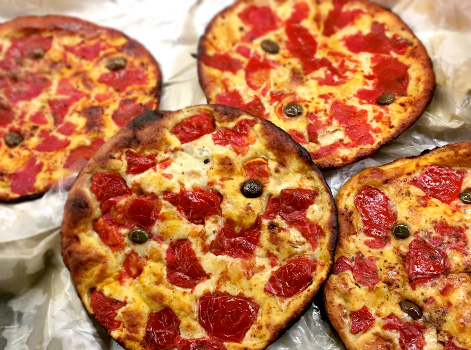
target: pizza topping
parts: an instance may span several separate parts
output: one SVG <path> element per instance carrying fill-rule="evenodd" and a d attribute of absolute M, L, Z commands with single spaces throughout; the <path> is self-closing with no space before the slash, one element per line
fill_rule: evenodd
<path fill-rule="evenodd" d="M 70 152 L 64 163 L 64 168 L 69 169 L 76 171 L 80 171 L 87 163 L 91 158 L 96 151 L 103 145 L 105 141 L 101 138 L 91 142 L 90 146 L 80 146 L 70 151 Z"/>
<path fill-rule="evenodd" d="M 374 317 L 366 306 L 364 306 L 360 309 L 355 311 L 350 312 L 351 323 L 351 327 L 350 332 L 355 335 L 360 333 L 365 332 L 372 327 L 375 321 Z"/>
<path fill-rule="evenodd" d="M 275 67 L 276 67 L 276 63 L 271 62 L 260 59 L 257 55 L 250 59 L 245 69 L 245 77 L 247 85 L 252 89 L 255 90 L 259 89 L 266 85 L 270 80 L 270 70 Z"/>
<path fill-rule="evenodd" d="M 411 284 L 415 289 L 415 285 L 420 284 L 424 284 L 437 278 L 442 274 L 446 272 L 446 256 L 444 252 L 434 248 L 428 243 L 421 238 L 417 237 L 410 243 L 408 252 L 405 260 L 406 270 Z"/>
<path fill-rule="evenodd" d="M 40 59 L 44 57 L 45 53 L 45 51 L 44 50 L 40 48 L 37 48 L 32 51 L 31 58 L 36 59 Z"/>
<path fill-rule="evenodd" d="M 167 272 L 167 280 L 174 285 L 184 288 L 193 288 L 201 282 L 210 277 L 204 270 L 199 261 L 193 249 L 189 240 L 185 239 L 183 240 L 179 240 L 175 242 L 171 242 L 166 252 Z"/>
<path fill-rule="evenodd" d="M 345 0 L 334 0 L 333 3 L 334 7 L 329 13 L 325 21 L 324 26 L 323 35 L 330 36 L 337 31 L 345 27 L 349 24 L 355 21 L 363 12 L 362 10 L 358 9 L 347 11 L 343 11 L 343 7 L 347 1 Z"/>
<path fill-rule="evenodd" d="M 48 131 L 43 129 L 41 131 L 39 135 L 42 139 L 40 144 L 35 147 L 35 150 L 42 152 L 52 152 L 57 151 L 63 149 L 69 145 L 71 140 L 67 139 L 62 139 L 57 137 L 53 135 L 50 135 Z"/>
<path fill-rule="evenodd" d="M 380 279 L 374 257 L 366 257 L 361 253 L 357 253 L 352 270 L 353 274 L 355 280 L 365 286 L 372 288 L 378 283 L 379 283 Z"/>
<path fill-rule="evenodd" d="M 91 296 L 90 301 L 90 305 L 95 315 L 95 317 L 100 324 L 106 328 L 108 332 L 110 332 L 120 327 L 122 323 L 121 321 L 115 319 L 117 315 L 116 311 L 125 306 L 127 302 L 124 302 L 111 298 L 106 297 L 101 291 L 94 290 Z"/>
<path fill-rule="evenodd" d="M 261 46 L 262 50 L 266 52 L 272 54 L 278 54 L 280 49 L 279 46 L 275 41 L 267 39 L 266 39 L 261 42 Z"/>
<path fill-rule="evenodd" d="M 427 328 L 416 322 L 405 322 L 401 320 L 395 315 L 391 313 L 390 315 L 383 319 L 384 323 L 383 328 L 385 330 L 391 330 L 395 331 L 399 333 L 399 343 L 402 350 L 419 350 L 423 349 L 426 344 L 424 337 L 424 334 Z"/>
<path fill-rule="evenodd" d="M 259 181 L 255 180 L 249 180 L 245 182 L 244 182 L 241 188 L 241 191 L 243 195 L 247 198 L 257 198 L 261 196 L 263 192 L 263 187 L 261 183 Z"/>
<path fill-rule="evenodd" d="M 417 305 L 410 301 L 406 300 L 400 302 L 400 306 L 402 310 L 414 320 L 418 320 L 422 317 L 422 313 L 421 309 Z"/>
<path fill-rule="evenodd" d="M 124 240 L 124 236 L 120 232 L 120 227 L 113 219 L 109 214 L 105 214 L 98 219 L 94 224 L 93 229 L 98 235 L 102 241 L 105 245 L 109 246 L 112 251 L 117 251 L 123 247 Z"/>
<path fill-rule="evenodd" d="M 416 178 L 413 182 L 414 185 L 422 189 L 427 195 L 444 203 L 449 204 L 459 197 L 465 172 L 442 166 L 431 165 L 426 167 L 425 171 Z"/>
<path fill-rule="evenodd" d="M 254 119 L 243 119 L 238 122 L 232 129 L 226 128 L 222 128 L 212 135 L 213 142 L 218 145 L 226 146 L 227 145 L 231 145 L 236 153 L 240 155 L 244 155 L 247 151 L 249 145 L 254 143 L 256 139 L 249 139 L 250 133 L 250 128 L 254 126 L 258 122 Z"/>
<path fill-rule="evenodd" d="M 234 73 L 243 68 L 243 63 L 238 59 L 231 57 L 228 53 L 222 54 L 217 53 L 212 56 L 206 55 L 202 55 L 200 58 L 203 63 L 209 67 L 217 69 L 221 71 L 228 71 Z"/>
<path fill-rule="evenodd" d="M 115 173 L 110 173 L 104 172 L 95 174 L 92 179 L 92 183 L 90 189 L 95 195 L 98 200 L 102 203 L 111 198 L 112 198 L 128 194 L 132 193 L 131 192 L 127 185 L 125 181 L 119 174 Z"/>
<path fill-rule="evenodd" d="M 52 37 L 46 37 L 39 35 L 35 35 L 26 37 L 23 38 L 13 39 L 12 44 L 8 49 L 6 53 L 7 58 L 21 59 L 30 58 L 40 58 L 36 57 L 38 52 L 42 52 L 43 54 L 41 57 L 51 48 L 52 42 Z"/>
<path fill-rule="evenodd" d="M 66 98 L 55 100 L 49 100 L 48 103 L 50 108 L 56 125 L 59 125 L 63 123 L 65 117 L 69 111 L 71 105 L 78 101 L 85 96 L 85 93 L 75 88 L 69 80 L 64 78 L 59 81 L 55 95 L 66 96 Z"/>
<path fill-rule="evenodd" d="M 449 335 L 447 342 L 443 344 L 445 350 L 466 350 L 466 348 L 461 347 L 455 344 L 459 342 L 454 337 L 450 336 Z"/>
<path fill-rule="evenodd" d="M 161 204 L 154 195 L 146 197 L 139 197 L 134 199 L 128 206 L 126 215 L 128 219 L 132 222 L 134 222 L 150 231 L 157 218 L 158 213 L 159 213 L 161 208 Z"/>
<path fill-rule="evenodd" d="M 354 203 L 360 215 L 363 225 L 363 230 L 367 236 L 375 238 L 364 243 L 368 246 L 377 249 L 383 247 L 390 241 L 390 233 L 397 217 L 396 212 L 391 208 L 390 199 L 384 192 L 376 188 L 366 185 L 355 195 Z"/>
<path fill-rule="evenodd" d="M 289 117 L 295 117 L 299 116 L 303 114 L 303 109 L 301 105 L 297 103 L 290 103 L 283 108 L 283 112 Z"/>
<path fill-rule="evenodd" d="M 146 326 L 146 333 L 144 339 L 146 343 L 152 347 L 151 349 L 158 349 L 158 350 L 171 348 L 175 347 L 177 338 L 180 334 L 180 321 L 173 311 L 168 307 L 167 307 L 157 312 L 150 312 Z"/>
<path fill-rule="evenodd" d="M 269 181 L 269 177 L 270 173 L 269 172 L 268 163 L 267 159 L 263 158 L 256 158 L 258 159 L 253 159 L 246 161 L 243 165 L 243 169 L 245 173 L 248 178 L 258 180 L 261 184 L 266 185 Z"/>
<path fill-rule="evenodd" d="M 185 119 L 171 130 L 178 138 L 182 144 L 184 144 L 198 139 L 207 134 L 212 134 L 215 130 L 215 123 L 213 117 L 208 113 L 194 115 Z"/>
<path fill-rule="evenodd" d="M 163 198 L 175 206 L 176 206 L 178 211 L 188 220 L 194 224 L 204 224 L 205 219 L 213 215 L 219 215 L 221 212 L 220 206 L 222 199 L 220 192 L 200 189 L 189 191 L 181 189 L 179 193 L 165 192 Z"/>
<path fill-rule="evenodd" d="M 262 36 L 278 28 L 279 19 L 269 6 L 264 6 L 258 7 L 253 5 L 246 8 L 238 14 L 238 15 L 242 22 L 248 26 L 252 27 L 252 30 L 244 36 L 243 41 L 252 41 L 257 38 Z"/>
<path fill-rule="evenodd" d="M 17 194 L 24 195 L 34 191 L 34 185 L 36 181 L 36 177 L 43 167 L 43 162 L 36 163 L 36 159 L 33 155 L 26 164 L 15 170 L 14 174 L 10 174 L 10 178 L 11 182 L 10 187 L 12 192 Z"/>
<path fill-rule="evenodd" d="M 119 104 L 119 107 L 113 112 L 112 117 L 113 120 L 117 126 L 122 127 L 126 126 L 128 124 L 135 118 L 141 114 L 149 110 L 152 106 L 152 102 L 144 105 L 136 102 L 136 97 L 131 99 L 122 99 Z"/>
<path fill-rule="evenodd" d="M 223 228 L 220 229 L 215 240 L 211 242 L 210 251 L 216 255 L 227 255 L 235 258 L 250 259 L 258 244 L 260 236 L 261 223 L 261 219 L 259 217 L 250 228 L 238 230 L 237 232 L 235 223 L 231 220 L 227 220 Z"/>
<path fill-rule="evenodd" d="M 471 189 L 467 189 L 460 193 L 459 197 L 461 201 L 465 204 L 471 204 Z"/>
<path fill-rule="evenodd" d="M 9 132 L 5 137 L 5 143 L 6 143 L 8 147 L 13 148 L 19 145 L 24 139 L 24 138 L 20 133 L 16 132 Z"/>
<path fill-rule="evenodd" d="M 434 230 L 437 234 L 432 236 L 430 241 L 432 246 L 436 248 L 454 249 L 466 255 L 469 255 L 466 248 L 468 240 L 465 232 L 463 227 L 457 226 L 451 226 L 444 222 L 439 222 L 433 226 Z"/>
<path fill-rule="evenodd" d="M 133 175 L 142 173 L 151 168 L 155 166 L 157 162 L 155 155 L 142 155 L 129 150 L 126 153 L 126 157 L 127 165 L 126 174 L 133 174 Z"/>
<path fill-rule="evenodd" d="M 136 227 L 129 232 L 128 236 L 131 241 L 136 244 L 142 244 L 147 242 L 151 237 L 149 233 L 145 229 L 138 227 Z"/>
<path fill-rule="evenodd" d="M 215 292 L 217 293 L 208 293 L 204 295 L 199 299 L 198 316 L 199 322 L 209 335 L 223 341 L 240 343 L 257 318 L 259 309 L 259 305 L 249 298 L 242 295 L 234 296 L 227 293 Z"/>
<path fill-rule="evenodd" d="M 124 270 L 120 272 L 118 279 L 121 280 L 128 278 L 134 279 L 140 276 L 143 270 L 143 267 L 141 259 L 137 252 L 133 251 L 132 252 L 126 255 L 126 257 L 123 262 L 123 266 Z"/>
<path fill-rule="evenodd" d="M 335 100 L 331 106 L 331 116 L 335 119 L 343 126 L 348 137 L 357 145 L 369 145 L 374 143 L 374 139 L 370 132 L 371 132 L 371 127 L 367 120 L 368 112 L 362 109 L 358 109 L 354 106 L 347 105 L 343 102 Z"/>
<path fill-rule="evenodd" d="M 6 110 L 2 108 L 0 108 L 0 126 L 4 127 L 11 123 L 14 120 L 15 116 L 14 112 L 10 110 Z"/>
<path fill-rule="evenodd" d="M 176 342 L 176 346 L 178 350 L 227 350 L 224 344 L 216 340 L 208 338 L 186 339 L 179 337 Z"/>
<path fill-rule="evenodd" d="M 101 50 L 106 48 L 108 45 L 100 40 L 90 45 L 87 41 L 83 41 L 75 46 L 65 46 L 65 49 L 73 54 L 78 57 L 85 60 L 89 61 L 93 60 L 99 56 Z"/>
<path fill-rule="evenodd" d="M 405 239 L 409 237 L 411 233 L 410 232 L 409 227 L 405 224 L 396 224 L 392 229 L 393 234 L 396 238 L 401 239 Z"/>
<path fill-rule="evenodd" d="M 148 83 L 147 78 L 147 74 L 140 69 L 121 69 L 123 70 L 112 71 L 101 75 L 98 80 L 101 83 L 103 83 L 113 88 L 118 91 L 124 90 L 128 87 L 134 85 L 144 85 Z"/>
<path fill-rule="evenodd" d="M 41 74 L 37 73 L 30 73 L 29 75 L 17 81 L 5 90 L 5 97 L 12 103 L 16 103 L 21 101 L 30 100 L 34 98 L 39 96 L 44 90 L 51 86 L 51 81 Z"/>
<path fill-rule="evenodd" d="M 111 71 L 115 71 L 120 70 L 125 68 L 127 64 L 127 60 L 125 58 L 121 57 L 114 57 L 107 62 L 106 67 L 107 69 Z"/>
<path fill-rule="evenodd" d="M 316 267 L 315 261 L 310 258 L 302 256 L 290 260 L 277 270 L 272 273 L 264 289 L 265 292 L 282 298 L 288 298 L 298 294 L 310 286 L 313 279 L 312 275 Z"/>
<path fill-rule="evenodd" d="M 395 97 L 394 94 L 388 93 L 382 95 L 378 98 L 377 103 L 380 105 L 388 105 L 394 102 L 395 101 Z"/>

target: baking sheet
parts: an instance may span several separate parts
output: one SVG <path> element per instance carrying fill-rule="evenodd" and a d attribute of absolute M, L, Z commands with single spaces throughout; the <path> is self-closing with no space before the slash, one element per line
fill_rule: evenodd
<path fill-rule="evenodd" d="M 45 349 L 49 350 L 70 349 L 121 349 L 84 310 L 61 259 L 59 227 L 67 193 L 59 188 L 38 200 L 14 205 L 0 205 L 0 350 Z M 372 157 L 338 170 L 324 173 L 334 195 L 346 180 L 366 167 L 387 163 L 397 158 L 417 155 L 424 150 L 450 143 L 471 139 L 471 1 L 455 0 L 376 0 L 382 5 L 391 8 L 403 18 L 423 42 L 432 58 L 437 79 L 437 90 L 433 101 L 426 112 L 412 128 L 384 147 Z M 161 103 L 161 109 L 177 109 L 206 102 L 198 83 L 195 60 L 190 54 L 196 52 L 197 41 L 210 19 L 220 10 L 230 4 L 231 0 L 0 0 L 0 22 L 24 15 L 62 14 L 76 16 L 124 31 L 128 35 L 140 41 L 150 50 L 160 63 L 164 78 L 163 93 Z M 341 350 L 343 346 L 329 326 L 320 310 L 322 306 L 317 296 L 316 301 L 304 316 L 275 343 L 268 350 Z"/>

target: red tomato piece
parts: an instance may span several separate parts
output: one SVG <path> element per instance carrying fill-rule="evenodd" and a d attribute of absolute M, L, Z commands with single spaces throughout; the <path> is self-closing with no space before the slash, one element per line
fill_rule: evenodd
<path fill-rule="evenodd" d="M 343 11 L 343 7 L 347 2 L 347 0 L 334 0 L 333 3 L 334 7 L 329 13 L 324 23 L 324 28 L 323 35 L 330 36 L 337 31 L 345 27 L 349 24 L 354 22 L 360 15 L 364 13 L 362 10 L 358 9 L 347 11 Z"/>
<path fill-rule="evenodd" d="M 270 176 L 268 165 L 268 160 L 265 158 L 257 158 L 246 161 L 243 165 L 243 169 L 246 175 L 250 179 L 254 179 L 259 181 L 265 185 L 269 182 L 269 174 Z"/>
<path fill-rule="evenodd" d="M 364 306 L 360 309 L 355 311 L 350 312 L 351 324 L 351 328 L 350 332 L 355 335 L 361 332 L 365 332 L 372 327 L 375 321 L 374 317 L 366 306 Z"/>
<path fill-rule="evenodd" d="M 144 340 L 145 340 L 148 349 L 166 349 L 175 347 L 177 338 L 180 334 L 180 321 L 173 311 L 168 307 L 167 307 L 159 311 L 150 313 L 146 326 L 146 332 Z"/>
<path fill-rule="evenodd" d="M 40 135 L 42 139 L 40 143 L 34 149 L 40 152 L 51 152 L 58 151 L 65 148 L 66 147 L 70 144 L 70 140 L 66 139 L 61 139 L 53 135 L 50 135 L 48 131 L 46 130 L 41 130 Z"/>
<path fill-rule="evenodd" d="M 272 273 L 264 289 L 265 292 L 282 298 L 289 298 L 300 293 L 311 285 L 313 277 L 312 275 L 316 268 L 316 264 L 315 261 L 307 257 L 302 256 L 290 260 L 284 265 Z"/>
<path fill-rule="evenodd" d="M 94 224 L 93 228 L 103 242 L 105 244 L 110 247 L 111 251 L 116 251 L 122 249 L 124 241 L 124 236 L 120 231 L 120 227 L 113 219 L 109 214 L 105 214 L 98 219 Z"/>
<path fill-rule="evenodd" d="M 417 237 L 410 243 L 408 252 L 405 259 L 406 270 L 411 284 L 414 289 L 416 285 L 429 282 L 437 278 L 447 271 L 446 260 L 446 255 L 444 252 L 434 248 L 428 243 L 421 238 Z"/>
<path fill-rule="evenodd" d="M 140 276 L 143 270 L 143 262 L 139 255 L 134 251 L 130 252 L 132 253 L 127 254 L 125 259 L 123 262 L 123 270 L 119 272 L 118 280 L 122 281 L 127 278 L 135 279 Z"/>
<path fill-rule="evenodd" d="M 193 249 L 190 241 L 185 239 L 170 243 L 166 253 L 167 271 L 167 280 L 171 283 L 182 288 L 194 288 L 195 286 L 209 277 L 202 267 Z"/>
<path fill-rule="evenodd" d="M 123 69 L 114 71 L 102 74 L 99 78 L 98 81 L 107 85 L 118 91 L 123 91 L 128 87 L 134 85 L 144 85 L 148 83 L 146 73 L 140 69 Z"/>
<path fill-rule="evenodd" d="M 90 305 L 98 322 L 110 332 L 120 327 L 122 323 L 121 321 L 115 319 L 117 315 L 116 311 L 125 306 L 126 302 L 121 301 L 111 298 L 106 297 L 101 291 L 94 290 L 91 296 L 90 301 Z"/>
<path fill-rule="evenodd" d="M 64 168 L 73 170 L 74 171 L 80 171 L 87 163 L 91 158 L 96 151 L 104 144 L 104 140 L 101 138 L 91 142 L 90 146 L 80 146 L 70 151 L 70 152 L 64 163 Z"/>
<path fill-rule="evenodd" d="M 438 234 L 433 236 L 432 235 L 431 245 L 437 248 L 452 249 L 456 250 L 466 255 L 469 253 L 466 248 L 468 240 L 463 227 L 457 226 L 451 226 L 444 222 L 440 222 L 434 225 L 434 231 Z"/>
<path fill-rule="evenodd" d="M 360 189 L 356 195 L 354 201 L 355 206 L 359 212 L 363 225 L 363 230 L 366 235 L 373 238 L 375 240 L 365 242 L 365 244 L 372 248 L 371 243 L 377 243 L 377 248 L 382 248 L 390 241 L 391 231 L 397 219 L 397 213 L 392 207 L 389 197 L 384 192 L 377 188 L 366 185 Z"/>
<path fill-rule="evenodd" d="M 31 122 L 38 125 L 45 125 L 48 123 L 48 119 L 47 118 L 44 114 L 40 112 L 35 112 L 37 113 L 32 114 L 30 118 Z M 0 124 L 1 126 L 1 122 Z"/>
<path fill-rule="evenodd" d="M 172 128 L 172 132 L 176 135 L 182 144 L 184 144 L 198 139 L 207 134 L 212 134 L 215 130 L 215 124 L 214 120 L 210 114 L 206 113 L 194 115 L 185 119 L 179 124 Z"/>
<path fill-rule="evenodd" d="M 72 135 L 75 131 L 76 127 L 75 124 L 74 124 L 70 122 L 64 122 L 57 130 L 57 132 L 63 135 L 68 136 Z"/>
<path fill-rule="evenodd" d="M 36 159 L 34 156 L 29 159 L 27 163 L 15 170 L 15 172 L 9 175 L 11 183 L 10 184 L 11 191 L 18 194 L 23 195 L 33 192 L 37 174 L 42 170 L 43 166 L 42 162 L 37 163 Z"/>
<path fill-rule="evenodd" d="M 130 123 L 134 119 L 141 114 L 146 112 L 153 108 L 153 102 L 150 102 L 144 105 L 136 102 L 136 97 L 131 99 L 122 99 L 119 104 L 118 108 L 113 112 L 112 117 L 113 120 L 118 127 L 123 127 Z"/>
<path fill-rule="evenodd" d="M 371 289 L 378 283 L 379 283 L 380 279 L 377 266 L 374 258 L 370 256 L 371 257 L 366 257 L 361 253 L 357 253 L 354 264 L 352 270 L 355 281 Z"/>
<path fill-rule="evenodd" d="M 64 96 L 66 97 L 56 100 L 49 100 L 48 103 L 50 108 L 56 125 L 61 125 L 63 122 L 65 117 L 69 110 L 72 105 L 87 95 L 83 92 L 75 88 L 67 78 L 63 78 L 59 81 L 55 95 Z"/>
<path fill-rule="evenodd" d="M 212 135 L 213 142 L 218 145 L 226 146 L 231 145 L 237 154 L 244 155 L 247 151 L 249 145 L 254 143 L 256 139 L 250 140 L 248 138 L 250 131 L 250 127 L 252 127 L 258 122 L 253 119 L 243 119 L 238 122 L 232 129 L 226 128 L 222 128 Z"/>
<path fill-rule="evenodd" d="M 269 6 L 264 6 L 258 7 L 253 5 L 246 8 L 238 14 L 239 18 L 241 19 L 244 24 L 252 28 L 244 37 L 242 40 L 245 41 L 252 41 L 257 38 L 262 36 L 269 32 L 277 29 L 279 25 L 280 21 L 276 14 L 272 10 Z"/>
<path fill-rule="evenodd" d="M 126 213 L 128 220 L 132 223 L 136 223 L 150 231 L 156 220 L 161 208 L 160 203 L 156 196 L 150 196 L 146 197 L 140 197 L 135 199 L 131 202 L 127 208 Z"/>
<path fill-rule="evenodd" d="M 91 190 L 95 195 L 99 202 L 103 202 L 111 198 L 120 196 L 128 194 L 131 194 L 131 192 L 127 185 L 125 181 L 119 174 L 115 173 L 108 173 L 104 172 L 95 174 L 92 179 Z"/>
<path fill-rule="evenodd" d="M 337 100 L 332 103 L 331 112 L 333 118 L 337 120 L 344 129 L 347 135 L 355 145 L 369 145 L 374 143 L 374 139 L 371 134 L 371 127 L 367 119 L 368 114 L 366 110 L 358 109 L 354 106 L 350 106 Z"/>
<path fill-rule="evenodd" d="M 206 55 L 202 55 L 200 58 L 203 63 L 208 66 L 217 69 L 221 71 L 228 71 L 234 73 L 243 68 L 243 63 L 236 58 L 232 57 L 227 53 L 221 54 L 217 53 L 212 56 Z"/>
<path fill-rule="evenodd" d="M 33 58 L 34 54 L 36 50 L 40 50 L 45 53 L 51 48 L 52 42 L 52 36 L 46 37 L 39 35 L 33 35 L 25 37 L 16 39 L 17 38 L 12 39 L 12 44 L 8 49 L 5 56 L 8 58 L 18 59 L 19 58 L 23 59 L 28 58 Z"/>
<path fill-rule="evenodd" d="M 353 265 L 351 261 L 346 257 L 344 256 L 340 256 L 336 261 L 333 268 L 333 274 L 339 274 L 345 271 L 351 270 L 353 269 Z"/>
<path fill-rule="evenodd" d="M 427 195 L 444 203 L 449 204 L 458 198 L 460 193 L 465 172 L 447 167 L 432 165 L 426 167 L 425 171 L 416 178 L 413 182 L 413 184 L 423 190 Z"/>
<path fill-rule="evenodd" d="M 43 91 L 51 86 L 51 82 L 44 75 L 37 73 L 31 73 L 16 82 L 10 85 L 5 91 L 5 97 L 13 104 L 21 101 L 30 100 L 40 95 Z"/>
<path fill-rule="evenodd" d="M 15 118 L 15 114 L 14 112 L 10 110 L 0 109 L 0 127 L 4 127 L 10 124 Z"/>
<path fill-rule="evenodd" d="M 391 330 L 395 331 L 399 333 L 399 343 L 402 350 L 421 350 L 426 344 L 424 337 L 424 332 L 426 331 L 426 327 L 423 326 L 417 322 L 406 322 L 401 320 L 395 315 L 391 313 L 391 314 L 382 320 L 385 322 L 383 329 L 387 330 Z"/>
<path fill-rule="evenodd" d="M 199 322 L 209 335 L 222 341 L 226 341 L 240 343 L 257 318 L 259 309 L 259 305 L 254 302 L 253 300 L 242 295 L 234 296 L 227 293 L 216 292 L 212 294 L 208 293 L 204 295 L 199 299 L 198 314 Z"/>
<path fill-rule="evenodd" d="M 126 153 L 127 168 L 126 171 L 127 174 L 140 174 L 153 167 L 157 164 L 157 161 L 155 155 L 142 155 L 129 150 Z"/>
<path fill-rule="evenodd" d="M 276 67 L 275 64 L 268 61 L 263 60 L 257 56 L 253 56 L 249 61 L 246 66 L 245 71 L 245 79 L 247 84 L 251 89 L 256 90 L 260 89 L 265 85 L 270 82 L 270 70 Z"/>
<path fill-rule="evenodd" d="M 186 339 L 179 337 L 176 342 L 176 346 L 178 350 L 227 350 L 224 344 L 216 340 L 208 338 Z"/>
<path fill-rule="evenodd" d="M 216 103 L 241 109 L 257 116 L 267 119 L 268 117 L 266 110 L 263 104 L 258 96 L 254 97 L 254 99 L 248 103 L 244 103 L 240 94 L 238 91 L 226 91 L 216 96 Z"/>
<path fill-rule="evenodd" d="M 205 219 L 213 215 L 219 215 L 221 212 L 220 205 L 222 200 L 222 196 L 219 192 L 199 189 L 191 191 L 181 189 L 179 193 L 165 192 L 163 199 L 169 201 L 172 205 L 176 206 L 178 211 L 188 220 L 194 224 L 204 224 Z"/>
<path fill-rule="evenodd" d="M 449 336 L 447 341 L 443 345 L 445 350 L 466 350 L 466 348 L 456 345 L 456 341 L 457 342 L 455 338 L 451 336 Z"/>
<path fill-rule="evenodd" d="M 250 227 L 246 229 L 242 229 L 237 232 L 235 223 L 231 220 L 227 220 L 223 228 L 220 229 L 215 240 L 211 241 L 210 251 L 216 255 L 227 255 L 236 258 L 249 259 L 253 257 L 253 254 L 258 244 L 260 236 L 261 222 L 261 218 L 257 218 L 254 224 Z"/>
<path fill-rule="evenodd" d="M 307 144 L 308 142 L 308 141 L 303 133 L 298 130 L 294 129 L 291 129 L 287 131 L 293 139 L 297 142 L 301 144 Z"/>
<path fill-rule="evenodd" d="M 84 59 L 88 61 L 91 61 L 98 57 L 100 53 L 100 51 L 109 47 L 110 46 L 100 40 L 90 45 L 86 42 L 82 42 L 74 46 L 65 46 L 65 49 L 81 59 Z"/>

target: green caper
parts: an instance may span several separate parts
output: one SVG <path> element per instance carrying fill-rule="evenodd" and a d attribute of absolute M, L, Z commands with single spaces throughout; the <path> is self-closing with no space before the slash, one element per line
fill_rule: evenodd
<path fill-rule="evenodd" d="M 45 53 L 44 50 L 40 49 L 41 48 L 37 48 L 33 50 L 31 54 L 31 58 L 35 59 L 39 59 L 44 57 Z"/>
<path fill-rule="evenodd" d="M 410 301 L 406 300 L 400 302 L 400 305 L 401 309 L 413 319 L 416 320 L 420 319 L 422 317 L 422 313 L 421 309 L 417 305 Z"/>
<path fill-rule="evenodd" d="M 139 228 L 134 228 L 134 229 L 130 231 L 128 235 L 130 240 L 134 243 L 138 244 L 142 244 L 146 242 L 150 239 L 150 235 L 145 229 Z"/>
<path fill-rule="evenodd" d="M 392 232 L 395 237 L 399 239 L 405 239 L 409 237 L 410 235 L 410 231 L 409 227 L 405 224 L 397 224 L 392 228 Z"/>
<path fill-rule="evenodd" d="M 467 189 L 460 193 L 459 197 L 462 202 L 466 204 L 471 204 L 471 189 Z"/>
<path fill-rule="evenodd" d="M 272 40 L 266 39 L 261 42 L 261 46 L 262 50 L 266 52 L 272 54 L 278 54 L 280 49 L 279 46 L 276 42 Z"/>
<path fill-rule="evenodd" d="M 242 186 L 241 191 L 243 195 L 247 198 L 256 198 L 261 196 L 263 192 L 263 187 L 261 183 L 259 181 L 255 180 L 250 180 L 245 182 Z"/>
<path fill-rule="evenodd" d="M 394 94 L 388 93 L 382 95 L 378 98 L 377 103 L 380 105 L 388 105 L 394 102 L 395 101 L 395 97 Z"/>
<path fill-rule="evenodd" d="M 303 109 L 301 105 L 297 103 L 290 103 L 284 107 L 283 112 L 289 117 L 295 117 L 299 116 L 303 114 Z"/>
<path fill-rule="evenodd" d="M 111 71 L 116 71 L 125 68 L 127 64 L 127 60 L 124 58 L 120 57 L 116 57 L 111 59 L 110 59 L 106 65 L 106 68 Z"/>
<path fill-rule="evenodd" d="M 5 137 L 5 141 L 8 147 L 13 148 L 19 145 L 24 139 L 24 138 L 20 133 L 14 132 L 9 132 Z"/>

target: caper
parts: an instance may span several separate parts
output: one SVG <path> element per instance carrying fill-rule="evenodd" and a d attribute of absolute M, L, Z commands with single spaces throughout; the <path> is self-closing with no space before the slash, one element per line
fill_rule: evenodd
<path fill-rule="evenodd" d="M 150 239 L 150 235 L 145 229 L 139 228 L 134 228 L 134 229 L 130 231 L 128 235 L 130 240 L 135 243 L 138 244 L 142 244 L 146 242 Z"/>
<path fill-rule="evenodd" d="M 32 51 L 31 56 L 34 59 L 38 59 L 43 58 L 45 54 L 44 50 L 40 49 L 41 48 L 37 48 Z"/>
<path fill-rule="evenodd" d="M 264 51 L 271 54 L 275 54 L 279 53 L 279 45 L 274 41 L 268 39 L 261 41 L 261 47 L 263 50 Z"/>
<path fill-rule="evenodd" d="M 242 186 L 241 191 L 243 195 L 247 198 L 256 198 L 261 196 L 263 192 L 263 187 L 261 183 L 259 181 L 255 180 L 247 180 Z"/>
<path fill-rule="evenodd" d="M 400 305 L 401 309 L 413 319 L 416 320 L 420 319 L 422 317 L 422 313 L 421 309 L 417 305 L 410 301 L 406 300 L 400 302 Z"/>
<path fill-rule="evenodd" d="M 303 114 L 303 110 L 302 106 L 296 103 L 290 103 L 284 107 L 283 112 L 289 117 L 295 117 L 299 116 Z"/>
<path fill-rule="evenodd" d="M 396 224 L 392 229 L 393 234 L 396 238 L 401 239 L 405 239 L 409 237 L 410 235 L 410 231 L 409 227 L 405 224 Z"/>
<path fill-rule="evenodd" d="M 459 197 L 462 202 L 466 204 L 471 204 L 471 189 L 467 189 L 460 193 Z"/>
<path fill-rule="evenodd" d="M 116 71 L 122 69 L 126 67 L 127 61 L 125 58 L 120 57 L 116 57 L 111 59 L 110 59 L 106 65 L 106 68 L 111 71 Z"/>
<path fill-rule="evenodd" d="M 277 226 L 275 222 L 271 221 L 270 221 L 268 225 L 268 229 L 270 230 L 274 230 Z"/>
<path fill-rule="evenodd" d="M 8 147 L 13 148 L 19 145 L 24 139 L 24 138 L 20 133 L 14 132 L 9 132 L 5 137 L 5 141 Z"/>
<path fill-rule="evenodd" d="M 388 105 L 394 102 L 395 101 L 395 97 L 394 94 L 388 93 L 382 95 L 378 98 L 377 103 L 380 105 Z"/>

